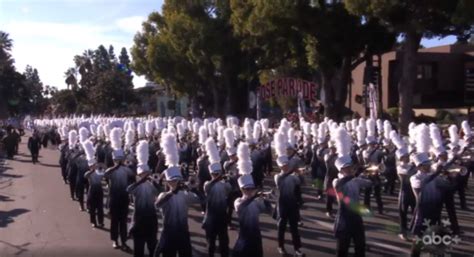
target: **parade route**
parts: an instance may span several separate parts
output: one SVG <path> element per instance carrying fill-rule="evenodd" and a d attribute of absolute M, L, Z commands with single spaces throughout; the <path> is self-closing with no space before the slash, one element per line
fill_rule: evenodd
<path fill-rule="evenodd" d="M 0 167 L 0 257 L 23 256 L 48 257 L 63 256 L 131 256 L 131 253 L 112 249 L 112 243 L 109 239 L 109 219 L 106 219 L 104 230 L 91 228 L 87 212 L 80 212 L 78 204 L 70 199 L 67 185 L 63 183 L 58 164 L 59 152 L 53 148 L 40 150 L 39 164 L 33 165 L 26 147 L 27 138 L 23 136 L 18 155 L 12 160 L 1 160 Z M 303 244 L 302 251 L 308 256 L 335 256 L 336 242 L 332 232 L 333 220 L 325 216 L 324 211 L 325 201 L 314 199 L 314 191 L 309 185 L 303 188 L 305 205 L 302 215 L 303 226 L 300 231 Z M 397 197 L 384 195 L 385 215 L 376 215 L 364 219 L 366 227 L 367 256 L 407 256 L 410 251 L 411 243 L 402 241 L 398 238 L 398 220 Z M 446 256 L 474 256 L 474 217 L 472 212 L 474 208 L 474 184 L 471 177 L 467 193 L 468 206 L 472 211 L 460 210 L 456 195 L 457 213 L 462 232 L 461 241 Z M 204 234 L 201 226 L 202 214 L 196 205 L 189 211 L 189 222 L 194 256 L 205 256 L 206 246 Z M 276 249 L 277 226 L 271 215 L 262 215 L 260 219 L 265 256 L 279 256 Z M 230 239 L 230 248 L 234 245 L 238 231 L 232 229 L 229 233 Z M 286 239 L 288 243 L 286 248 L 289 253 L 293 253 L 290 234 L 287 229 Z M 132 239 L 128 244 L 133 248 Z M 267 178 L 267 188 L 271 181 Z M 375 206 L 374 199 L 371 206 Z M 443 211 L 443 218 L 447 217 Z"/>

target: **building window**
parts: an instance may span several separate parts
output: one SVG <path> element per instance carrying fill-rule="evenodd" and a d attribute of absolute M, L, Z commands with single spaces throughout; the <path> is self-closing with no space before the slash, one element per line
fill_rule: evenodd
<path fill-rule="evenodd" d="M 419 64 L 417 67 L 417 79 L 421 79 L 425 80 L 432 79 L 433 77 L 433 65 L 431 64 Z"/>

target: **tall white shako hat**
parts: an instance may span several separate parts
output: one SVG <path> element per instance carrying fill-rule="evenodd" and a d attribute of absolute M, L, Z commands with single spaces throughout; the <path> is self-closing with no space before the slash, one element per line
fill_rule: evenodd
<path fill-rule="evenodd" d="M 179 163 L 179 159 L 177 143 L 175 135 L 172 133 L 164 133 L 161 137 L 161 143 L 165 157 L 165 163 L 168 168 L 164 172 L 166 181 L 181 180 L 183 179 L 180 168 Z"/>
<path fill-rule="evenodd" d="M 150 171 L 150 167 L 148 166 L 149 154 L 149 145 L 147 141 L 145 140 L 140 140 L 136 148 L 137 159 L 138 163 L 137 166 L 137 175 L 139 175 L 145 172 L 149 172 Z"/>
<path fill-rule="evenodd" d="M 114 128 L 110 131 L 110 135 L 109 137 L 113 151 L 112 152 L 112 156 L 113 160 L 124 160 L 125 156 L 125 154 L 122 148 L 122 129 L 118 128 Z"/>
<path fill-rule="evenodd" d="M 209 168 L 209 172 L 214 174 L 223 172 L 222 171 L 222 167 L 220 161 L 221 161 L 218 149 L 214 140 L 212 137 L 207 138 L 207 139 L 205 143 L 206 152 L 209 158 L 209 163 L 210 163 L 208 167 Z"/>
<path fill-rule="evenodd" d="M 340 171 L 342 169 L 346 167 L 352 166 L 352 159 L 350 155 L 350 153 L 352 145 L 352 139 L 351 137 L 344 127 L 338 127 L 335 132 L 334 139 L 338 158 L 335 160 L 335 164 L 336 168 Z"/>
<path fill-rule="evenodd" d="M 90 167 L 97 163 L 95 156 L 95 149 L 92 142 L 88 139 L 87 139 L 81 143 L 85 153 L 88 164 L 89 168 Z"/>
<path fill-rule="evenodd" d="M 373 144 L 377 143 L 376 130 L 376 121 L 373 119 L 371 118 L 366 121 L 367 132 L 366 143 L 369 144 Z"/>
<path fill-rule="evenodd" d="M 237 167 L 240 175 L 241 175 L 238 179 L 238 181 L 239 187 L 244 189 L 247 188 L 255 188 L 255 183 L 254 183 L 252 175 L 251 176 L 252 170 L 252 163 L 250 157 L 250 151 L 248 143 L 244 142 L 240 142 L 238 146 L 237 152 L 238 158 Z"/>

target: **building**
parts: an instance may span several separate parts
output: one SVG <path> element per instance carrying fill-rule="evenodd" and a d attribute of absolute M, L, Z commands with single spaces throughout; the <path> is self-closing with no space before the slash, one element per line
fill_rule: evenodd
<path fill-rule="evenodd" d="M 144 87 L 135 89 L 136 92 L 140 99 L 140 100 L 137 112 L 141 114 L 153 114 L 164 117 L 167 116 L 186 116 L 188 112 L 189 101 L 187 96 L 182 96 L 178 97 L 174 94 L 167 88 L 161 85 L 151 82 L 147 82 Z"/>
<path fill-rule="evenodd" d="M 467 109 L 474 104 L 474 45 L 446 45 L 437 47 L 420 49 L 417 55 L 417 80 L 415 85 L 413 102 L 415 111 L 441 109 Z M 383 111 L 399 106 L 398 82 L 401 76 L 398 69 L 401 64 L 402 53 L 398 51 L 392 51 L 373 58 L 373 68 L 366 69 L 366 63 L 362 63 L 352 71 L 352 81 L 348 91 L 347 107 L 363 116 L 369 115 L 366 107 L 365 88 L 369 81 L 375 85 L 378 92 L 380 105 Z M 435 112 L 431 111 L 429 115 Z"/>

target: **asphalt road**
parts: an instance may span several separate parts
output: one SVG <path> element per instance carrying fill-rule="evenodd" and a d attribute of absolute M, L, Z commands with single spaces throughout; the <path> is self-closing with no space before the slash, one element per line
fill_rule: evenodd
<path fill-rule="evenodd" d="M 26 147 L 27 138 L 23 138 L 18 155 L 12 160 L 0 160 L 0 257 L 21 256 L 50 257 L 61 256 L 131 256 L 131 254 L 118 250 L 112 249 L 108 230 L 110 222 L 107 218 L 104 230 L 91 228 L 87 212 L 79 212 L 78 203 L 70 200 L 67 186 L 62 181 L 58 161 L 59 153 L 54 149 L 42 149 L 40 153 L 40 163 L 33 165 Z M 302 251 L 308 256 L 335 256 L 336 241 L 333 236 L 333 220 L 324 215 L 325 202 L 314 198 L 314 190 L 308 186 L 303 189 L 306 204 L 302 213 L 303 227 L 300 228 L 303 246 Z M 408 256 L 411 244 L 400 240 L 397 236 L 398 224 L 397 197 L 384 195 L 384 200 L 386 213 L 364 218 L 366 229 L 367 256 Z M 448 251 L 446 256 L 474 256 L 474 217 L 472 212 L 458 210 L 459 222 L 464 233 L 461 237 L 461 242 Z M 206 242 L 201 226 L 202 216 L 197 205 L 188 212 L 194 256 L 205 256 Z M 276 250 L 276 222 L 268 215 L 261 215 L 261 225 L 265 256 L 279 256 Z M 471 178 L 470 187 L 467 197 L 469 207 L 474 210 L 474 183 Z M 238 231 L 230 231 L 230 247 L 234 245 Z M 289 231 L 286 236 L 287 240 L 287 250 L 293 254 Z M 130 239 L 130 246 L 134 247 Z"/>

